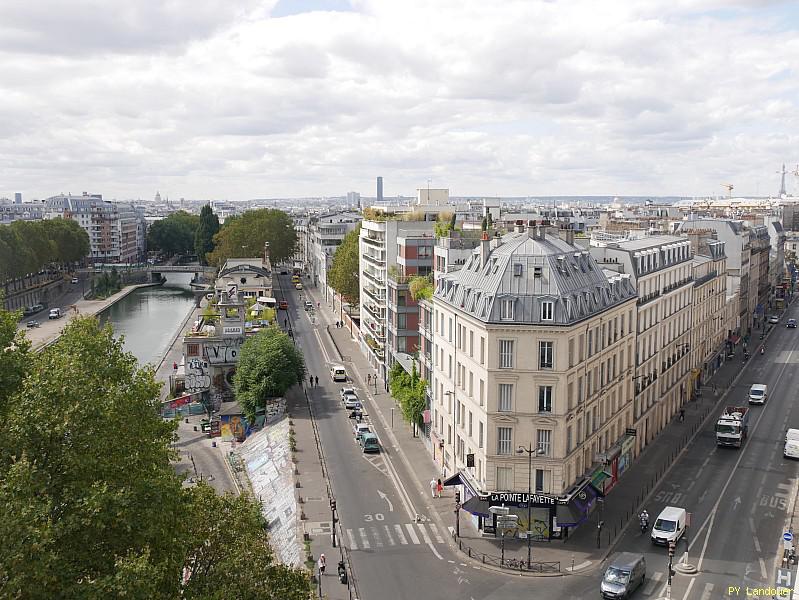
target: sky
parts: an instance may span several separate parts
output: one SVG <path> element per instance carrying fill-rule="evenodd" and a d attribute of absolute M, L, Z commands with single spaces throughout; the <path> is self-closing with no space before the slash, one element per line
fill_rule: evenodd
<path fill-rule="evenodd" d="M 36 0 L 1 0 L 0 5 L 0 197 L 22 192 L 25 200 L 86 191 L 117 199 L 152 198 L 156 191 L 171 198 L 215 199 L 339 196 L 351 191 L 374 197 L 376 176 L 383 176 L 385 196 L 413 195 L 417 187 L 449 188 L 451 195 L 494 196 L 583 195 L 727 195 L 724 184 L 733 184 L 735 196 L 777 194 L 782 163 L 793 172 L 799 162 L 799 3 L 762 0 L 395 0 Z M 788 191 L 799 191 L 799 175 L 787 175 Z"/>

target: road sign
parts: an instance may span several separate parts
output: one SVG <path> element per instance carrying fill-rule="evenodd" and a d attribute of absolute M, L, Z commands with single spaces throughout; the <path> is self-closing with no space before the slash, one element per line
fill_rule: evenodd
<path fill-rule="evenodd" d="M 792 541 L 793 537 L 793 533 L 789 531 L 785 531 L 782 536 L 784 541 L 788 542 Z"/>

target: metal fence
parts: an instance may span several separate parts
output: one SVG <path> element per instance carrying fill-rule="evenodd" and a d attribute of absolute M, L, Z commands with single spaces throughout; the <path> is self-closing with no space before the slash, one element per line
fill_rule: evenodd
<path fill-rule="evenodd" d="M 560 561 L 533 561 L 529 564 L 524 560 L 517 559 L 513 557 L 503 559 L 501 556 L 495 556 L 476 551 L 458 539 L 457 541 L 459 549 L 470 557 L 479 560 L 484 564 L 513 571 L 537 573 L 561 573 Z"/>

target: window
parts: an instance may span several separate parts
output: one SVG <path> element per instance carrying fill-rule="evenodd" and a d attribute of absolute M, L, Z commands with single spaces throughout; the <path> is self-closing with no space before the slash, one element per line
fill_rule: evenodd
<path fill-rule="evenodd" d="M 474 333 L 471 329 L 469 332 L 469 356 L 473 358 L 474 354 L 473 345 L 474 347 Z"/>
<path fill-rule="evenodd" d="M 512 299 L 503 299 L 501 303 L 501 311 L 500 318 L 503 320 L 513 320 L 514 316 L 514 303 Z"/>
<path fill-rule="evenodd" d="M 397 317 L 397 329 L 402 330 L 408 329 L 407 324 L 407 315 L 405 314 L 398 314 Z"/>
<path fill-rule="evenodd" d="M 480 341 L 480 364 L 483 365 L 485 364 L 485 338 L 481 336 Z"/>
<path fill-rule="evenodd" d="M 537 430 L 537 447 L 541 452 L 545 456 L 549 456 L 551 451 L 551 446 L 552 430 Z"/>
<path fill-rule="evenodd" d="M 512 467 L 497 467 L 496 469 L 497 479 L 496 484 L 496 488 L 498 491 L 503 490 L 508 490 L 512 489 L 512 473 L 513 475 Z"/>
<path fill-rule="evenodd" d="M 540 469 L 535 469 L 535 491 L 541 493 L 548 493 L 548 471 Z"/>
<path fill-rule="evenodd" d="M 539 393 L 538 412 L 552 412 L 552 394 L 553 390 L 552 386 L 539 386 Z"/>
<path fill-rule="evenodd" d="M 468 426 L 468 435 L 471 439 L 473 436 L 473 415 L 472 411 L 469 411 Z"/>
<path fill-rule="evenodd" d="M 482 407 L 484 404 L 484 380 L 480 379 L 479 382 L 479 405 Z"/>
<path fill-rule="evenodd" d="M 473 373 L 469 370 L 469 375 L 468 394 L 471 399 L 473 396 Z"/>
<path fill-rule="evenodd" d="M 514 368 L 514 359 L 513 355 L 514 351 L 514 340 L 499 340 L 499 368 Z"/>
<path fill-rule="evenodd" d="M 550 341 L 539 341 L 539 368 L 545 368 L 549 369 L 553 368 L 553 347 L 554 343 Z"/>
<path fill-rule="evenodd" d="M 480 421 L 478 425 L 478 446 L 479 448 L 483 448 L 483 447 L 484 426 L 482 421 Z"/>
<path fill-rule="evenodd" d="M 513 276 L 516 277 L 521 277 L 523 272 L 523 265 L 520 263 L 514 263 L 513 266 Z"/>
<path fill-rule="evenodd" d="M 497 410 L 500 412 L 512 412 L 512 407 L 513 385 L 501 383 L 499 385 L 498 402 L 498 406 Z"/>
<path fill-rule="evenodd" d="M 510 455 L 512 452 L 512 428 L 508 427 L 497 427 L 497 455 Z"/>
<path fill-rule="evenodd" d="M 543 302 L 541 305 L 541 320 L 550 321 L 554 319 L 554 302 Z"/>
<path fill-rule="evenodd" d="M 451 344 L 452 340 L 453 334 L 453 322 L 451 316 L 448 320 L 448 340 Z"/>
<path fill-rule="evenodd" d="M 572 448 L 572 426 L 568 426 L 567 428 L 566 435 L 566 453 L 568 454 L 571 452 Z"/>
<path fill-rule="evenodd" d="M 187 344 L 187 356 L 190 357 L 194 357 L 199 356 L 199 344 Z"/>

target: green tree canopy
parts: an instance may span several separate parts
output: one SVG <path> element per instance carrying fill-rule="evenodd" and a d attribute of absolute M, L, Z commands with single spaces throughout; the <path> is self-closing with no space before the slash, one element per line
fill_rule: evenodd
<path fill-rule="evenodd" d="M 285 261 L 293 255 L 297 241 L 297 235 L 291 217 L 283 211 L 276 209 L 260 209 L 243 212 L 243 214 L 228 218 L 213 239 L 215 249 L 206 257 L 211 265 L 220 266 L 229 258 L 256 257 L 262 256 L 265 242 L 269 242 L 271 261 L 275 264 Z"/>
<path fill-rule="evenodd" d="M 3 435 L 0 441 L 0 598 L 121 598 L 167 600 L 178 598 L 236 598 L 306 600 L 309 589 L 308 578 L 300 571 L 275 564 L 258 503 L 249 497 L 218 496 L 206 485 L 186 489 L 173 467 L 176 422 L 164 421 L 157 412 L 159 385 L 154 381 L 152 368 L 138 368 L 135 357 L 123 351 L 122 342 L 91 317 L 71 320 L 58 342 L 37 354 L 27 354 L 28 369 L 21 365 L 10 377 L 11 363 L 0 363 L 1 393 L 10 393 L 3 417 Z M 10 335 L 6 324 L 9 313 L 0 310 L 0 335 L 7 344 Z M 27 351 L 21 343 L 15 361 Z"/>
<path fill-rule="evenodd" d="M 305 373 L 304 357 L 285 333 L 273 326 L 247 339 L 241 348 L 238 365 L 234 379 L 236 397 L 250 422 L 254 422 L 257 409 L 265 407 L 268 399 L 283 396 L 290 387 L 303 381 Z"/>
<path fill-rule="evenodd" d="M 360 304 L 359 269 L 359 244 L 360 222 L 357 227 L 346 234 L 342 242 L 337 248 L 332 261 L 331 267 L 327 274 L 327 280 L 329 285 L 346 299 L 350 304 L 355 305 Z"/>
<path fill-rule="evenodd" d="M 392 367 L 389 374 L 389 387 L 391 394 L 399 403 L 404 419 L 412 425 L 414 437 L 416 435 L 417 427 L 422 421 L 423 412 L 426 408 L 426 382 L 418 376 L 415 361 L 412 368 L 412 373 L 408 374 L 397 361 Z"/>
<path fill-rule="evenodd" d="M 19 388 L 30 366 L 30 343 L 25 337 L 23 331 L 17 329 L 20 313 L 0 310 L 0 354 L 2 358 L 0 362 L 0 420 L 4 420 L 10 398 Z M 3 306 L 3 294 L 0 292 L 0 306 Z"/>
<path fill-rule="evenodd" d="M 89 254 L 90 248 L 88 235 L 76 221 L 58 218 L 44 221 L 16 221 L 7 226 L 0 227 L 0 280 L 38 272 L 51 263 L 68 263 L 81 260 Z"/>
<path fill-rule="evenodd" d="M 178 211 L 150 225 L 147 236 L 148 248 L 152 250 L 159 250 L 169 255 L 193 253 L 195 249 L 195 237 L 200 221 L 198 215 L 192 215 L 184 211 Z"/>
<path fill-rule="evenodd" d="M 195 235 L 195 251 L 201 264 L 208 265 L 207 255 L 214 249 L 213 237 L 218 233 L 220 226 L 218 218 L 212 211 L 210 204 L 206 204 L 201 210 L 199 218 L 199 223 Z"/>

